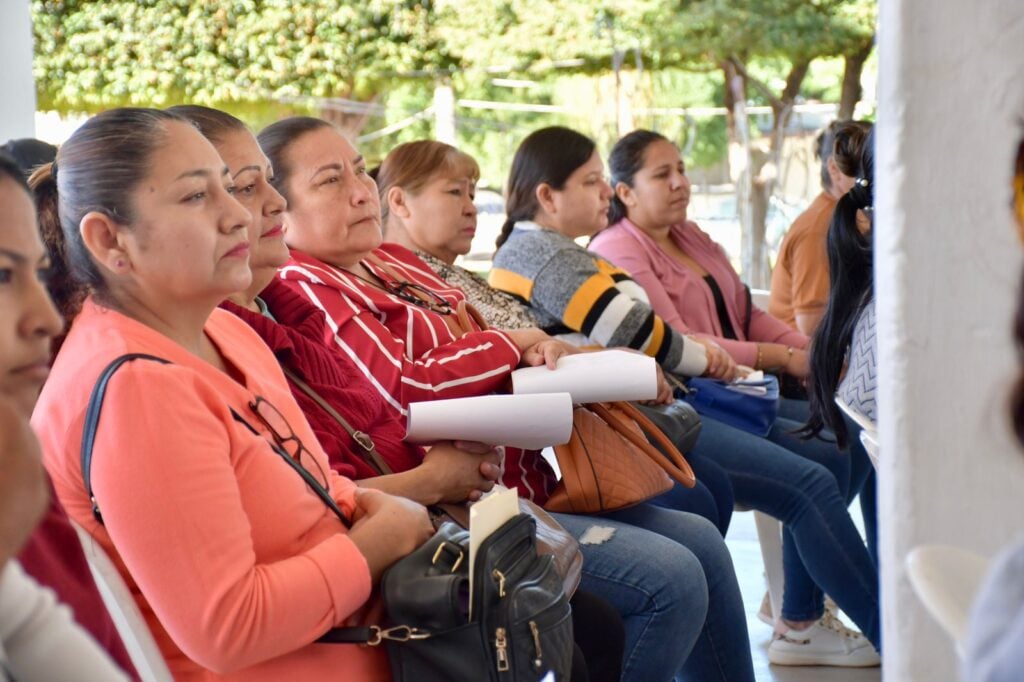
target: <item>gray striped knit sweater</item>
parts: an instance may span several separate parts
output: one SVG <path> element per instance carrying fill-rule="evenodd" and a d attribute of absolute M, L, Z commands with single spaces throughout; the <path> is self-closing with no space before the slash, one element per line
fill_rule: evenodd
<path fill-rule="evenodd" d="M 646 293 L 624 271 L 589 252 L 564 235 L 529 222 L 519 222 L 495 256 L 489 279 L 491 286 L 511 294 L 532 308 L 542 327 L 550 333 L 579 332 L 595 344 L 606 347 L 628 347 L 641 351 L 657 360 L 664 370 L 686 376 L 701 375 L 706 369 L 707 363 L 703 346 L 680 335 L 656 315 L 647 303 Z"/>

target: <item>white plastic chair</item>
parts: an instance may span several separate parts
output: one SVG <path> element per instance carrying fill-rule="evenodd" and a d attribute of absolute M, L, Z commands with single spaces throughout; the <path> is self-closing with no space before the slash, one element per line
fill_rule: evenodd
<path fill-rule="evenodd" d="M 953 640 L 959 655 L 963 658 L 970 610 L 978 589 L 988 569 L 989 559 L 972 551 L 957 547 L 942 545 L 923 545 L 915 548 L 909 553 L 905 561 L 908 577 L 913 588 L 930 614 Z"/>
<path fill-rule="evenodd" d="M 105 551 L 84 529 L 72 522 L 77 533 L 101 596 L 134 665 L 143 682 L 173 682 L 173 678 L 159 649 L 131 593 L 114 564 Z"/>
<path fill-rule="evenodd" d="M 877 424 L 866 416 L 851 407 L 848 403 L 838 396 L 835 396 L 835 403 L 840 407 L 841 411 L 849 417 L 861 427 L 860 439 L 874 466 L 877 469 L 879 465 L 879 445 Z"/>

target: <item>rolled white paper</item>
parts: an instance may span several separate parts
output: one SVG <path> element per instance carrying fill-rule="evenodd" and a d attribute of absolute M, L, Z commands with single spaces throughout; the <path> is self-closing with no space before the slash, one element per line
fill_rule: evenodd
<path fill-rule="evenodd" d="M 465 440 L 530 449 L 537 449 L 567 443 L 571 434 L 573 418 L 572 399 L 567 392 L 536 395 L 493 395 L 456 399 L 410 403 L 406 440 L 415 443 L 426 443 L 442 440 Z"/>
<path fill-rule="evenodd" d="M 657 370 L 655 360 L 649 356 L 620 350 L 606 350 L 564 356 L 560 358 L 555 369 L 551 370 L 544 366 L 521 368 L 511 373 L 514 394 L 536 394 L 568 390 L 574 403 L 645 400 L 657 398 Z"/>

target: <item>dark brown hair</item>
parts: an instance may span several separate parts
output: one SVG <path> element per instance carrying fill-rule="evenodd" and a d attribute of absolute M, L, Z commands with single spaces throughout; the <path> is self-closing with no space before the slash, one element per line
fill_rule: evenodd
<path fill-rule="evenodd" d="M 245 131 L 249 130 L 245 123 L 231 114 L 215 109 L 199 105 L 177 105 L 167 108 L 165 111 L 188 121 L 198 129 L 211 143 L 216 144 L 222 141 L 224 136 L 232 132 Z"/>
<path fill-rule="evenodd" d="M 12 158 L 5 154 L 0 153 L 0 180 L 7 178 L 13 181 L 20 187 L 24 189 L 31 198 L 32 194 L 22 170 L 20 164 Z"/>
<path fill-rule="evenodd" d="M 37 169 L 28 181 L 36 196 L 41 232 L 53 263 L 53 276 L 49 284 L 50 292 L 61 313 L 70 321 L 78 311 L 84 298 L 91 293 L 101 298 L 107 293 L 106 282 L 84 243 L 79 228 L 81 220 L 90 212 L 100 212 L 125 229 L 130 229 L 137 218 L 131 195 L 148 172 L 152 155 L 163 145 L 167 133 L 166 124 L 173 121 L 189 124 L 176 115 L 155 109 L 123 108 L 107 111 L 90 118 L 59 149 L 56 160 Z"/>
<path fill-rule="evenodd" d="M 807 437 L 815 436 L 827 427 L 832 430 L 841 449 L 846 449 L 848 438 L 846 424 L 834 400 L 843 370 L 843 364 L 860 314 L 873 299 L 873 248 L 871 231 L 862 232 L 857 219 L 858 211 L 864 211 L 869 217 L 873 217 L 874 187 L 874 133 L 870 128 L 861 144 L 861 153 L 852 175 L 859 180 L 851 190 L 840 198 L 834 211 L 827 235 L 826 246 L 829 268 L 830 289 L 826 309 L 812 338 L 809 357 L 811 373 L 808 381 L 809 419 L 802 432 Z"/>
<path fill-rule="evenodd" d="M 849 177 L 858 177 L 865 145 L 872 126 L 869 122 L 849 121 L 841 124 L 834 134 L 831 152 L 836 165 L 843 174 Z M 823 179 L 828 172 L 823 171 Z"/>
<path fill-rule="evenodd" d="M 816 138 L 815 156 L 821 161 L 821 181 L 823 189 L 831 189 L 832 181 L 828 171 L 827 161 L 835 156 L 835 162 L 840 171 L 851 177 L 855 175 L 864 141 L 872 124 L 866 121 L 841 120 L 830 123 Z"/>
<path fill-rule="evenodd" d="M 610 183 L 613 189 L 621 182 L 632 188 L 635 176 L 643 167 L 646 150 L 652 143 L 660 141 L 669 141 L 666 137 L 654 131 L 640 129 L 631 132 L 621 138 L 614 146 L 609 156 L 609 170 L 611 177 Z M 627 216 L 627 208 L 614 192 L 609 207 L 609 225 L 613 225 Z"/>
<path fill-rule="evenodd" d="M 388 190 L 396 186 L 413 194 L 419 193 L 425 185 L 435 177 L 468 178 L 475 182 L 479 179 L 479 167 L 473 157 L 446 143 L 432 140 L 420 140 L 401 144 L 390 151 L 378 169 L 375 179 L 380 197 L 382 223 L 386 225 L 389 214 L 389 208 L 386 197 Z"/>
<path fill-rule="evenodd" d="M 266 127 L 256 136 L 259 145 L 268 158 L 274 171 L 274 176 L 271 183 L 290 205 L 291 201 L 287 188 L 293 169 L 286 161 L 287 153 L 291 146 L 306 134 L 325 128 L 334 128 L 333 124 L 318 118 L 303 116 L 297 116 L 284 119 Z"/>
<path fill-rule="evenodd" d="M 506 188 L 506 220 L 496 243 L 496 248 L 500 248 L 510 235 L 516 222 L 533 219 L 540 207 L 536 197 L 536 188 L 542 184 L 547 184 L 556 190 L 562 189 L 570 176 L 590 159 L 596 148 L 595 141 L 569 128 L 555 126 L 537 130 L 526 137 L 515 152 Z"/>

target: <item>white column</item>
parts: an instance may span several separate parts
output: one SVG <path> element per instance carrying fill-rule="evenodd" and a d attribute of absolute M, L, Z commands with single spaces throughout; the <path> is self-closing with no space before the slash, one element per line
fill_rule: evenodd
<path fill-rule="evenodd" d="M 32 70 L 33 50 L 32 31 L 28 0 L 0 0 L 0 91 L 3 95 L 3 103 L 0 107 L 0 145 L 10 139 L 35 136 L 34 116 L 36 107 L 35 84 Z"/>
<path fill-rule="evenodd" d="M 438 141 L 452 145 L 456 145 L 455 99 L 453 89 L 450 83 L 440 81 L 434 88 L 434 103 L 435 137 Z"/>
<path fill-rule="evenodd" d="M 884 678 L 888 680 L 957 680 L 958 670 L 953 645 L 926 614 L 908 584 L 903 563 L 908 551 L 920 543 L 949 543 L 990 554 L 1024 532 L 1024 457 L 1009 433 L 1006 395 L 1017 373 L 1010 335 L 1023 247 L 1016 240 L 1009 204 L 1013 160 L 1024 114 L 1024 5 L 1018 0 L 991 0 L 979 3 L 948 0 L 884 0 L 880 5 L 875 261 L 879 328 L 880 418 L 882 460 L 880 492 Z"/>

